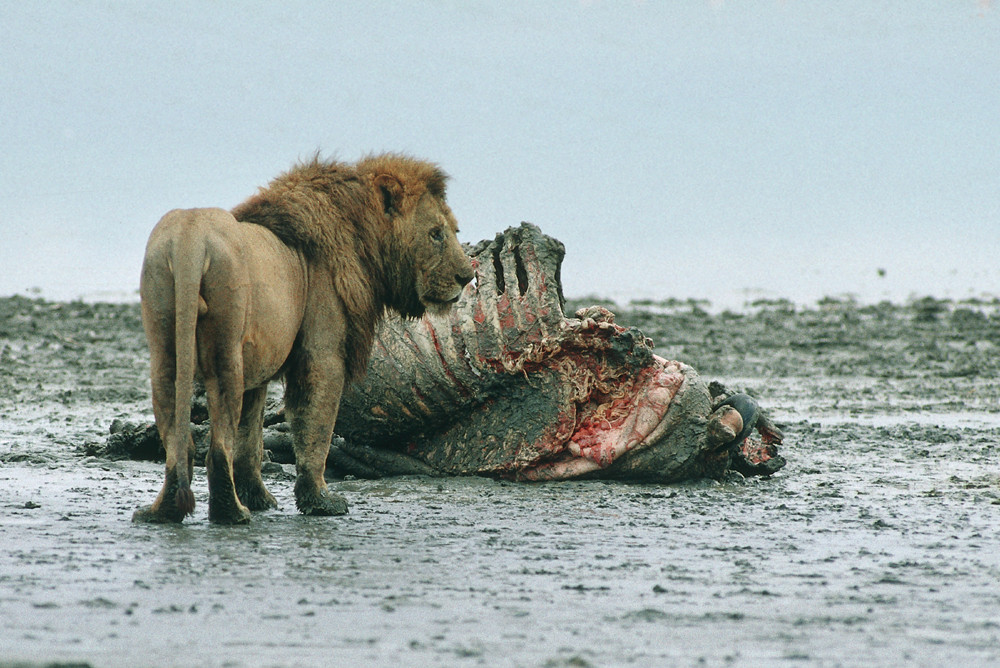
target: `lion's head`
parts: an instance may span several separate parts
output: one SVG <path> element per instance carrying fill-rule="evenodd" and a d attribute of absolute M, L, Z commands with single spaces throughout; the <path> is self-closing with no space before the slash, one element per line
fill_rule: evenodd
<path fill-rule="evenodd" d="M 425 309 L 435 313 L 443 313 L 458 300 L 463 288 L 475 277 L 472 267 L 457 238 L 458 227 L 454 216 L 444 197 L 444 175 L 436 169 L 433 177 L 407 184 L 392 174 L 380 173 L 372 180 L 382 199 L 386 215 L 391 217 L 402 271 L 398 274 L 396 301 L 392 306 L 406 317 L 420 317 Z"/>
<path fill-rule="evenodd" d="M 445 202 L 428 194 L 423 197 L 417 206 L 410 229 L 413 239 L 410 249 L 413 254 L 416 271 L 416 294 L 421 304 L 432 312 L 441 313 L 457 301 L 463 289 L 474 277 L 473 269 L 457 238 L 458 227 L 450 208 Z"/>

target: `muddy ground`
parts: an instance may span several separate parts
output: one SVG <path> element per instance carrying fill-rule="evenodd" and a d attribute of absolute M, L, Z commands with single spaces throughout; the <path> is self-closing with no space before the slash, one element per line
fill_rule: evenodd
<path fill-rule="evenodd" d="M 282 509 L 255 516 L 249 527 L 209 526 L 204 471 L 196 472 L 196 516 L 180 527 L 132 525 L 132 510 L 152 500 L 161 483 L 161 464 L 86 457 L 84 444 L 104 441 L 112 420 L 150 421 L 148 364 L 137 306 L 48 302 L 11 297 L 0 304 L 0 666 L 73 662 L 95 666 L 394 665 L 500 666 L 875 665 L 998 665 L 1000 654 L 1000 302 L 951 303 L 931 299 L 870 307 L 831 299 L 804 310 L 779 301 L 750 307 L 746 313 L 709 315 L 697 303 L 643 304 L 617 310 L 620 322 L 637 325 L 658 343 L 658 354 L 689 362 L 704 374 L 756 395 L 786 432 L 787 467 L 772 478 L 664 486 L 598 482 L 512 483 L 483 479 L 410 478 L 333 481 L 352 506 L 346 518 L 304 518 L 295 512 L 289 466 L 265 477 Z"/>

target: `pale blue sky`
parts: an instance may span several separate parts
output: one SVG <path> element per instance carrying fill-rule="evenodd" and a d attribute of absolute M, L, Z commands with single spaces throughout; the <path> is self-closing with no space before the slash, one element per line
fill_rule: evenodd
<path fill-rule="evenodd" d="M 370 151 L 400 150 L 437 161 L 453 176 L 449 196 L 467 241 L 479 240 L 526 219 L 566 243 L 565 292 L 629 298 L 699 297 L 730 306 L 761 295 L 807 299 L 853 291 L 866 299 L 924 294 L 959 297 L 1000 292 L 1000 10 L 975 0 L 811 2 L 792 0 L 745 3 L 693 0 L 686 2 L 363 2 L 4 2 L 0 14 L 0 295 L 36 287 L 55 298 L 135 292 L 145 239 L 159 216 L 173 207 L 233 206 L 292 163 L 317 151 L 351 161 Z"/>

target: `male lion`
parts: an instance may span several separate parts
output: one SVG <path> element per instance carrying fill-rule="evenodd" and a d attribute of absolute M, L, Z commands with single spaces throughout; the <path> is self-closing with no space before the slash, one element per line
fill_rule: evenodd
<path fill-rule="evenodd" d="M 191 487 L 194 446 L 188 425 L 193 382 L 196 374 L 204 381 L 212 429 L 207 464 L 210 522 L 245 523 L 253 511 L 277 506 L 260 477 L 263 411 L 268 381 L 284 376 L 286 411 L 293 433 L 297 464 L 296 505 L 303 514 L 332 515 L 347 513 L 346 501 L 326 488 L 324 468 L 344 384 L 364 373 L 377 323 L 389 308 L 408 318 L 447 310 L 475 275 L 458 241 L 456 220 L 445 201 L 445 174 L 434 165 L 396 154 L 368 157 L 354 165 L 314 160 L 285 172 L 230 213 L 220 209 L 173 210 L 165 215 L 152 231 L 145 254 L 140 287 L 143 322 L 150 349 L 154 416 L 166 451 L 166 480 L 154 504 L 136 511 L 135 522 L 180 522 L 196 505 Z"/>

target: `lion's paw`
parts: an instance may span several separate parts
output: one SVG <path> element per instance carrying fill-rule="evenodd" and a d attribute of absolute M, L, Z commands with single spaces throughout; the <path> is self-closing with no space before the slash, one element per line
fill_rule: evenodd
<path fill-rule="evenodd" d="M 166 512 L 161 508 L 157 508 L 151 505 L 142 507 L 136 510 L 132 517 L 132 523 L 139 523 L 158 524 L 181 523 L 185 514 L 176 512 Z"/>
<path fill-rule="evenodd" d="M 343 515 L 348 513 L 348 504 L 345 498 L 338 494 L 333 493 L 328 490 L 324 490 L 318 493 L 297 497 L 296 502 L 298 508 L 302 514 L 316 516 L 336 516 Z"/>
<path fill-rule="evenodd" d="M 278 508 L 278 504 L 274 496 L 264 487 L 262 483 L 259 482 L 243 486 L 237 485 L 237 495 L 241 502 L 252 512 L 274 509 Z"/>
<path fill-rule="evenodd" d="M 210 497 L 209 508 L 209 519 L 212 523 L 229 525 L 246 524 L 250 522 L 251 518 L 251 513 L 243 504 L 238 502 L 232 503 L 215 503 Z"/>

